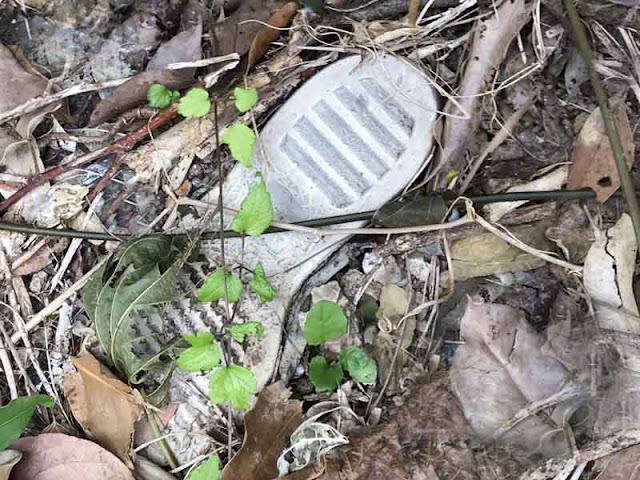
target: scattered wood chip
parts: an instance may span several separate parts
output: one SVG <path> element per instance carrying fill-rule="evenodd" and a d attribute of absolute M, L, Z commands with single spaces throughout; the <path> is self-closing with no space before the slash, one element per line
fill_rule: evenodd
<path fill-rule="evenodd" d="M 35 437 L 24 437 L 14 442 L 12 448 L 19 451 L 23 454 L 23 458 L 12 470 L 11 480 L 82 480 L 97 479 L 120 480 L 134 480 L 133 475 L 125 465 L 114 455 L 93 442 L 62 434 L 41 434 Z"/>
<path fill-rule="evenodd" d="M 135 395 L 133 390 L 119 380 L 90 354 L 87 353 L 79 357 L 72 358 L 73 365 L 77 368 L 77 372 L 66 375 L 64 382 L 65 395 L 69 403 L 74 416 L 86 433 L 98 443 L 121 459 L 128 466 L 133 469 L 133 464 L 130 457 L 134 431 L 134 425 L 141 413 L 141 402 Z"/>
<path fill-rule="evenodd" d="M 265 388 L 258 396 L 256 406 L 244 416 L 245 432 L 243 446 L 224 469 L 219 480 L 272 480 L 278 476 L 277 460 L 286 446 L 290 436 L 302 421 L 302 402 L 289 399 L 291 392 L 279 382 Z"/>
<path fill-rule="evenodd" d="M 596 108 L 590 115 L 583 126 L 578 137 L 573 154 L 573 163 L 569 171 L 568 182 L 568 189 L 573 190 L 588 188 L 596 192 L 597 198 L 600 202 L 605 202 L 620 186 L 620 181 L 613 153 L 605 129 L 600 109 Z M 633 165 L 635 145 L 626 110 L 623 106 L 613 109 L 612 115 L 620 136 L 628 169 Z"/>

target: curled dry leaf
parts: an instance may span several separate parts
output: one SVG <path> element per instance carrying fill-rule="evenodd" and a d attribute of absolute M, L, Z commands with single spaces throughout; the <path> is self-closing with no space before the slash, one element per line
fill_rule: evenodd
<path fill-rule="evenodd" d="M 19 462 L 22 457 L 22 453 L 16 450 L 8 449 L 0 452 L 0 480 L 8 480 L 12 470 L 15 465 Z"/>
<path fill-rule="evenodd" d="M 267 23 L 276 28 L 270 28 L 266 26 L 260 29 L 257 33 L 251 44 L 248 55 L 248 63 L 249 67 L 253 66 L 267 51 L 271 45 L 271 42 L 275 40 L 281 33 L 281 28 L 287 27 L 299 9 L 297 2 L 288 2 L 274 13 L 269 19 Z"/>
<path fill-rule="evenodd" d="M 596 192 L 597 198 L 600 202 L 605 202 L 620 186 L 620 181 L 613 153 L 605 129 L 600 109 L 596 108 L 590 115 L 583 126 L 578 137 L 573 154 L 573 163 L 569 171 L 568 186 L 569 190 L 576 190 L 588 188 Z M 625 107 L 618 107 L 613 110 L 612 115 L 619 134 L 628 168 L 630 169 L 633 163 L 635 147 L 627 113 Z"/>
<path fill-rule="evenodd" d="M 64 383 L 66 397 L 69 403 L 74 416 L 87 434 L 102 446 L 117 456 L 131 468 L 133 467 L 130 456 L 135 424 L 141 413 L 141 403 L 130 388 L 119 380 L 93 357 L 89 353 L 71 359 L 78 372 L 66 375 Z"/>
<path fill-rule="evenodd" d="M 288 441 L 289 437 L 302 421 L 302 405 L 300 401 L 288 399 L 292 393 L 279 382 L 265 388 L 257 398 L 256 406 L 244 416 L 245 432 L 243 446 L 222 472 L 220 480 L 271 480 L 278 476 L 277 460 Z"/>
<path fill-rule="evenodd" d="M 594 301 L 596 319 L 601 329 L 636 335 L 640 335 L 640 325 L 637 321 L 638 310 L 632 287 L 637 248 L 632 222 L 628 214 L 623 214 L 617 224 L 605 232 L 596 232 L 596 240 L 589 251 L 585 260 L 583 276 L 585 288 Z M 627 428 L 636 428 L 640 423 L 640 357 L 640 349 L 637 345 L 616 344 L 615 348 L 619 356 L 614 365 L 609 365 L 608 369 L 612 372 L 608 388 L 599 395 L 599 403 L 595 427 L 597 435 L 605 435 Z"/>
<path fill-rule="evenodd" d="M 114 455 L 93 442 L 62 434 L 41 434 L 35 437 L 24 437 L 14 442 L 12 448 L 19 451 L 23 454 L 23 459 L 13 468 L 11 480 L 86 480 L 93 479 L 116 480 L 134 480 L 133 475 L 125 465 Z"/>
<path fill-rule="evenodd" d="M 235 52 L 242 56 L 249 52 L 252 43 L 256 35 L 263 27 L 263 23 L 268 21 L 270 16 L 270 9 L 271 3 L 267 0 L 246 0 L 241 3 L 238 9 L 233 12 L 227 19 L 217 23 L 213 26 L 213 36 L 212 40 L 216 57 Z"/>
<path fill-rule="evenodd" d="M 438 163 L 445 166 L 445 171 L 452 168 L 463 172 L 463 156 L 469 140 L 475 132 L 480 120 L 480 109 L 483 99 L 483 94 L 490 90 L 493 77 L 496 70 L 501 63 L 511 42 L 530 18 L 530 9 L 526 7 L 525 0 L 503 1 L 492 16 L 479 20 L 475 27 L 473 40 L 456 101 L 449 100 L 445 107 L 446 116 L 442 140 L 443 147 Z"/>
<path fill-rule="evenodd" d="M 501 438 L 505 443 L 520 447 L 525 452 L 532 455 L 536 453 L 549 457 L 560 455 L 569 448 L 561 426 L 567 409 L 562 405 L 554 407 L 548 416 L 531 415 L 504 432 L 500 429 L 532 402 L 542 401 L 561 391 L 562 387 L 570 379 L 570 374 L 559 361 L 541 351 L 546 339 L 530 326 L 520 311 L 505 305 L 487 304 L 469 299 L 466 311 L 461 321 L 461 335 L 466 342 L 456 352 L 450 376 L 455 391 L 463 406 L 464 414 L 479 437 L 485 441 L 493 441 Z"/>

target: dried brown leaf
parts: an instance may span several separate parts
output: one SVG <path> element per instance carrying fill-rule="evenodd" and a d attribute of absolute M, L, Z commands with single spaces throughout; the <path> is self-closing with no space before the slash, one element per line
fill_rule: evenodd
<path fill-rule="evenodd" d="M 62 239 L 52 240 L 35 251 L 35 253 L 25 261 L 11 271 L 14 276 L 23 276 L 35 273 L 41 270 L 53 262 L 55 252 L 59 253 L 65 250 L 70 243 L 69 239 L 60 238 Z"/>
<path fill-rule="evenodd" d="M 257 33 L 251 44 L 248 57 L 248 66 L 251 67 L 265 54 L 273 41 L 282 33 L 279 29 L 287 27 L 294 17 L 298 10 L 298 4 L 295 2 L 288 2 L 274 13 L 269 19 L 267 23 L 276 28 L 270 28 L 265 26 L 261 29 Z"/>
<path fill-rule="evenodd" d="M 531 402 L 542 401 L 559 392 L 571 375 L 558 360 L 541 352 L 546 339 L 534 330 L 520 311 L 506 305 L 486 304 L 478 300 L 469 299 L 466 311 L 461 321 L 460 333 L 466 343 L 457 349 L 450 377 L 456 393 L 462 404 L 466 417 L 479 437 L 485 441 L 492 441 L 500 438 L 506 443 L 518 446 L 530 454 L 538 453 L 549 458 L 567 451 L 568 445 L 561 427 L 563 416 L 561 407 L 556 407 L 551 416 L 530 415 L 499 436 L 500 429 Z"/>
<path fill-rule="evenodd" d="M 607 466 L 604 469 L 598 476 L 598 480 L 640 480 L 640 446 L 636 446 L 621 451 L 609 457 Z"/>
<path fill-rule="evenodd" d="M 141 406 L 132 389 L 119 380 L 90 354 L 71 359 L 78 372 L 64 376 L 65 395 L 75 418 L 89 436 L 102 446 L 117 456 L 129 467 L 133 467 L 130 455 L 134 431 L 134 425 L 141 413 Z"/>
<path fill-rule="evenodd" d="M 278 382 L 265 388 L 258 397 L 256 406 L 244 416 L 245 432 L 243 445 L 239 452 L 223 470 L 220 480 L 272 480 L 278 476 L 277 459 L 285 447 L 291 434 L 302 421 L 302 402 L 295 400 L 290 400 L 290 391 L 284 387 L 282 383 Z"/>
<path fill-rule="evenodd" d="M 213 36 L 212 40 L 216 57 L 236 52 L 241 56 L 249 52 L 252 43 L 255 37 L 263 27 L 263 23 L 268 21 L 271 14 L 270 3 L 268 0 L 244 0 L 240 5 L 227 19 L 217 23 L 213 26 Z"/>
<path fill-rule="evenodd" d="M 93 479 L 116 480 L 134 480 L 133 476 L 129 470 L 117 457 L 93 442 L 62 434 L 41 434 L 36 437 L 24 437 L 13 443 L 12 448 L 19 451 L 23 454 L 23 459 L 13 468 L 11 480 L 86 480 Z"/>
<path fill-rule="evenodd" d="M 596 192 L 597 198 L 600 202 L 605 202 L 620 186 L 620 181 L 613 153 L 604 126 L 600 109 L 596 108 L 590 115 L 583 126 L 578 137 L 573 154 L 573 163 L 570 168 L 568 180 L 568 189 L 573 190 L 588 188 Z M 628 169 L 633 165 L 635 145 L 626 110 L 623 106 L 613 110 L 612 115 L 620 136 Z"/>
<path fill-rule="evenodd" d="M 524 0 L 503 1 L 496 10 L 495 15 L 479 20 L 476 25 L 470 51 L 456 101 L 449 100 L 445 107 L 445 112 L 457 116 L 468 116 L 468 118 L 455 118 L 451 116 L 446 117 L 442 140 L 443 148 L 438 163 L 462 171 L 462 160 L 468 142 L 475 132 L 480 120 L 480 109 L 483 99 L 483 94 L 490 90 L 494 73 L 501 63 L 511 42 L 530 18 L 530 9 L 527 8 Z"/>

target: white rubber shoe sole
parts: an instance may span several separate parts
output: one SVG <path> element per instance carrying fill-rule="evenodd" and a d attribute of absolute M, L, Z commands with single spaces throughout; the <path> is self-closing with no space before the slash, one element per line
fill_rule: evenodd
<path fill-rule="evenodd" d="M 381 56 L 369 62 L 361 62 L 360 56 L 351 56 L 340 60 L 325 68 L 302 86 L 269 121 L 260 134 L 262 145 L 255 143 L 252 170 L 236 164 L 225 181 L 223 197 L 225 207 L 238 209 L 251 185 L 256 183 L 256 172 L 261 172 L 273 201 L 276 221 L 292 222 L 377 209 L 397 195 L 414 177 L 425 162 L 432 147 L 438 97 L 418 68 L 394 56 Z M 246 292 L 236 316 L 247 321 L 260 321 L 265 327 L 265 336 L 250 345 L 244 360 L 245 365 L 253 370 L 260 390 L 274 377 L 281 348 L 287 365 L 296 365 L 292 357 L 300 356 L 305 345 L 300 337 L 283 340 L 285 316 L 292 298 L 312 272 L 347 239 L 348 235 L 317 236 L 300 232 L 288 232 L 246 238 L 242 262 L 249 270 L 261 263 L 279 296 L 261 307 L 255 295 Z M 241 239 L 226 239 L 225 254 L 228 267 L 237 266 L 241 260 Z M 211 241 L 202 248 L 210 260 L 220 265 L 220 242 Z M 211 191 L 206 202 L 217 203 L 217 188 Z M 353 223 L 334 228 L 354 228 L 362 223 Z M 234 214 L 227 212 L 224 219 L 230 221 Z M 291 372 L 281 371 L 286 382 Z"/>

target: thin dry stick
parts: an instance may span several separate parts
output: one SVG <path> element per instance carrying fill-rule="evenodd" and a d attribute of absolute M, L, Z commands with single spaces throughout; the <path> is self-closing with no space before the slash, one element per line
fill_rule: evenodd
<path fill-rule="evenodd" d="M 45 95 L 34 98 L 6 112 L 0 113 L 0 124 L 7 122 L 25 114 L 33 112 L 42 107 L 71 96 L 84 93 L 109 88 L 116 87 L 126 82 L 130 78 L 125 78 L 99 83 L 86 83 L 71 87 L 51 95 Z"/>
<path fill-rule="evenodd" d="M 11 353 L 16 364 L 20 372 L 23 377 L 24 382 L 28 392 L 30 387 L 32 392 L 38 393 L 22 362 L 20 356 L 12 342 L 10 341 L 10 337 L 1 321 L 0 323 L 0 339 L 7 343 L 8 349 Z"/>
<path fill-rule="evenodd" d="M 68 298 L 72 296 L 82 288 L 93 274 L 101 268 L 103 264 L 107 261 L 107 257 L 105 257 L 75 283 L 58 296 L 50 303 L 27 321 L 25 325 L 25 332 L 28 332 L 43 322 L 46 317 L 56 312 Z M 17 332 L 12 335 L 11 339 L 14 344 L 16 344 L 22 339 L 21 332 Z"/>
<path fill-rule="evenodd" d="M 12 400 L 18 399 L 18 392 L 13 371 L 13 367 L 10 360 L 7 349 L 5 346 L 4 341 L 0 337 L 0 363 L 2 363 L 2 367 L 6 378 Z"/>
<path fill-rule="evenodd" d="M 531 247 L 508 233 L 501 230 L 487 221 L 479 215 L 475 215 L 475 221 L 488 231 L 492 233 L 511 245 L 525 252 L 551 263 L 575 272 L 581 272 L 584 267 L 564 261 L 553 256 Z"/>
<path fill-rule="evenodd" d="M 488 156 L 494 152 L 496 148 L 502 144 L 508 137 L 512 136 L 512 132 L 523 116 L 531 107 L 537 95 L 537 91 L 534 91 L 529 97 L 523 106 L 514 112 L 508 119 L 497 134 L 492 139 L 479 157 L 475 160 L 460 186 L 460 195 L 464 194 L 466 190 L 482 165 Z"/>
<path fill-rule="evenodd" d="M 176 459 L 172 452 L 169 448 L 164 438 L 161 438 L 161 433 L 158 425 L 154 415 L 150 410 L 150 409 L 145 406 L 144 408 L 147 418 L 149 425 L 150 425 L 154 435 L 158 441 L 159 447 L 170 466 L 173 469 L 177 468 L 178 464 Z"/>

